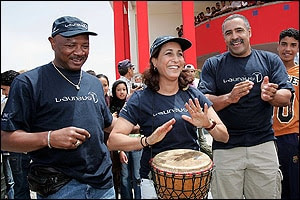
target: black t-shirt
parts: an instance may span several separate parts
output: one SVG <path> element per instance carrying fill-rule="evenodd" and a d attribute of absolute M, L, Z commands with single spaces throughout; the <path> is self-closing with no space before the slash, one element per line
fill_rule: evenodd
<path fill-rule="evenodd" d="M 61 129 L 65 127 L 73 126 L 86 129 L 92 136 L 76 149 L 72 150 L 66 150 L 46 147 L 29 153 L 31 156 L 34 164 L 43 164 L 52 166 L 63 172 L 67 175 L 81 182 L 87 183 L 96 188 L 111 188 L 113 185 L 111 167 L 112 163 L 110 157 L 107 147 L 104 143 L 104 134 L 103 129 L 111 124 L 112 120 L 112 116 L 105 102 L 102 85 L 97 78 L 83 71 L 83 75 L 80 85 L 80 90 L 78 91 L 58 73 L 51 63 L 39 67 L 19 75 L 12 83 L 8 100 L 1 119 L 1 130 L 8 131 L 14 131 L 20 129 L 29 132 L 37 132 Z M 80 72 L 71 72 L 66 70 L 60 69 L 61 72 L 74 83 L 78 83 Z"/>
<path fill-rule="evenodd" d="M 144 148 L 141 160 L 141 166 L 140 173 L 142 178 L 147 178 L 150 170 L 149 160 L 157 154 L 164 151 L 174 149 L 190 149 L 199 150 L 199 145 L 197 142 L 197 134 L 196 130 L 197 128 L 188 122 L 182 119 L 182 115 L 186 115 L 190 116 L 184 105 L 188 100 L 190 98 L 198 98 L 202 108 L 206 102 L 210 108 L 212 104 L 198 89 L 190 87 L 187 91 L 180 90 L 174 95 L 168 96 L 162 95 L 156 92 L 152 92 L 149 88 L 134 92 L 122 109 L 119 116 L 124 118 L 134 125 L 139 124 L 141 135 L 150 136 L 155 129 L 171 119 L 175 117 L 176 121 L 171 130 L 170 130 L 162 141 L 157 143 L 150 148 Z"/>
<path fill-rule="evenodd" d="M 247 80 L 253 81 L 254 85 L 249 94 L 243 97 L 236 103 L 232 104 L 217 112 L 217 113 L 227 128 L 230 137 L 228 143 L 224 143 L 213 140 L 213 149 L 226 149 L 236 147 L 245 147 L 260 144 L 268 141 L 275 140 L 274 133 L 272 127 L 272 122 L 273 106 L 268 102 L 262 100 L 261 97 L 261 89 L 260 89 L 264 76 L 269 76 L 269 83 L 275 83 L 279 85 L 279 89 L 285 88 L 294 91 L 292 84 L 289 81 L 285 66 L 278 55 L 270 52 L 252 49 L 252 53 L 248 57 L 238 58 L 233 56 L 228 52 L 212 57 L 206 60 L 202 68 L 201 79 L 198 88 L 205 94 L 210 94 L 218 96 L 230 93 L 235 84 Z"/>

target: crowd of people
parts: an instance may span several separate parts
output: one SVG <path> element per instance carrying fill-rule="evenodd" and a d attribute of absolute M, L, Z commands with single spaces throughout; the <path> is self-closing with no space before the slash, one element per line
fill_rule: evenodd
<path fill-rule="evenodd" d="M 299 31 L 293 28 L 286 29 L 279 33 L 278 55 L 270 52 L 251 48 L 250 39 L 252 32 L 249 22 L 243 15 L 234 14 L 227 17 L 222 24 L 222 31 L 228 51 L 209 58 L 204 63 L 199 79 L 195 77 L 196 68 L 191 64 L 185 63 L 184 52 L 192 46 L 191 42 L 183 37 L 159 36 L 153 42 L 150 48 L 149 67 L 141 74 L 134 74 L 135 66 L 129 59 L 121 60 L 118 64 L 119 78 L 111 84 L 106 75 L 92 70 L 83 71 L 82 67 L 89 55 L 89 37 L 98 34 L 89 30 L 86 22 L 71 16 L 63 16 L 53 22 L 51 35 L 48 39 L 54 52 L 54 59 L 43 65 L 23 73 L 16 72 L 12 70 L 1 73 L 1 89 L 6 98 L 1 103 L 1 175 L 5 175 L 5 192 L 1 194 L 1 198 L 17 198 L 18 188 L 24 186 L 27 195 L 30 190 L 36 192 L 38 199 L 155 199 L 159 198 L 151 172 L 150 161 L 157 155 L 168 150 L 185 149 L 203 152 L 209 156 L 214 163 L 211 182 L 209 189 L 214 199 L 263 199 L 276 198 L 299 199 L 299 65 L 293 61 L 299 49 Z M 23 171 L 14 175 L 12 155 L 17 154 Z M 204 134 L 210 134 L 213 139 L 212 146 L 206 143 Z M 30 199 L 29 195 L 20 197 Z"/>
<path fill-rule="evenodd" d="M 271 1 L 222 1 L 218 1 L 214 4 L 216 5 L 211 7 L 207 6 L 205 9 L 205 11 L 201 11 L 198 15 L 194 16 L 194 24 L 197 25 L 203 22 L 223 14 L 232 12 L 237 10 L 240 9 L 257 5 L 261 5 Z"/>
<path fill-rule="evenodd" d="M 210 6 L 212 7 L 207 6 L 204 11 L 199 12 L 199 14 L 195 16 L 194 17 L 194 24 L 195 26 L 201 23 L 209 20 L 215 17 L 241 9 L 257 5 L 262 5 L 271 1 L 216 1 L 215 6 Z M 181 25 L 176 27 L 176 29 L 178 37 L 182 37 L 183 35 L 183 25 L 181 24 Z"/>

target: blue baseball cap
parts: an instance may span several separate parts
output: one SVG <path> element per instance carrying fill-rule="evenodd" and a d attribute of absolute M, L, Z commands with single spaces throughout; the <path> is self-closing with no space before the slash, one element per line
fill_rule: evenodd
<path fill-rule="evenodd" d="M 118 63 L 118 67 L 119 71 L 120 69 L 124 69 L 129 68 L 134 66 L 130 61 L 129 59 L 126 59 L 121 61 Z"/>
<path fill-rule="evenodd" d="M 152 57 L 154 53 L 158 48 L 159 47 L 168 42 L 175 42 L 179 43 L 182 49 L 182 51 L 184 51 L 189 48 L 191 47 L 192 43 L 188 40 L 184 38 L 171 36 L 161 36 L 156 38 L 150 48 L 150 57 Z"/>
<path fill-rule="evenodd" d="M 88 31 L 88 24 L 75 17 L 69 16 L 64 16 L 55 20 L 52 27 L 52 32 L 51 36 L 53 37 L 59 34 L 64 37 L 70 37 L 82 34 L 94 35 L 95 36 L 98 34 L 93 32 Z"/>

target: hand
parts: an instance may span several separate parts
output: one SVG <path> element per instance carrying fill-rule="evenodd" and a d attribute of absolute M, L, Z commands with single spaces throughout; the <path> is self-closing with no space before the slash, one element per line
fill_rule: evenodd
<path fill-rule="evenodd" d="M 52 132 L 50 136 L 50 143 L 53 148 L 68 149 L 75 149 L 84 142 L 85 142 L 87 138 L 90 138 L 90 135 L 88 131 L 84 129 L 75 127 L 67 127 L 65 128 L 64 128 L 53 131 Z"/>
<path fill-rule="evenodd" d="M 119 113 L 115 112 L 111 114 L 113 115 L 112 116 L 116 118 L 118 118 L 118 114 Z"/>
<path fill-rule="evenodd" d="M 276 94 L 278 88 L 278 84 L 270 83 L 269 82 L 269 77 L 267 76 L 265 76 L 261 85 L 261 99 L 264 101 L 269 101 L 273 100 Z"/>
<path fill-rule="evenodd" d="M 119 158 L 121 163 L 129 164 L 128 163 L 128 158 L 124 151 L 120 151 L 119 154 Z"/>
<path fill-rule="evenodd" d="M 254 83 L 251 81 L 247 81 L 249 80 L 235 84 L 235 85 L 231 92 L 230 91 L 229 97 L 230 103 L 237 103 L 240 99 L 242 97 L 248 94 L 253 87 Z"/>
<path fill-rule="evenodd" d="M 149 145 L 152 145 L 156 143 L 161 141 L 165 136 L 173 127 L 174 123 L 175 124 L 176 121 L 173 117 L 172 119 L 165 123 L 159 127 L 148 137 L 147 136 L 147 141 Z"/>
<path fill-rule="evenodd" d="M 204 110 L 203 112 L 199 102 L 200 101 L 196 98 L 194 99 L 195 103 L 195 105 L 191 98 L 190 100 L 189 98 L 189 104 L 187 103 L 185 104 L 185 108 L 187 109 L 191 116 L 192 117 L 190 117 L 186 115 L 182 115 L 182 118 L 192 124 L 197 127 L 209 127 L 210 125 L 209 119 L 207 115 L 208 110 L 208 106 L 206 102 L 204 105 Z"/>

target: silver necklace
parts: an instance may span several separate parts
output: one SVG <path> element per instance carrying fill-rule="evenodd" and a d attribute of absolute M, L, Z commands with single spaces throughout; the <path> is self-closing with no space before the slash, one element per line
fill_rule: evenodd
<path fill-rule="evenodd" d="M 80 84 L 82 77 L 82 69 L 81 71 L 79 80 L 78 84 L 75 84 L 72 82 L 61 72 L 60 71 L 55 65 L 52 60 L 52 63 L 54 67 L 65 80 L 66 80 L 71 84 L 78 90 L 80 90 Z"/>

